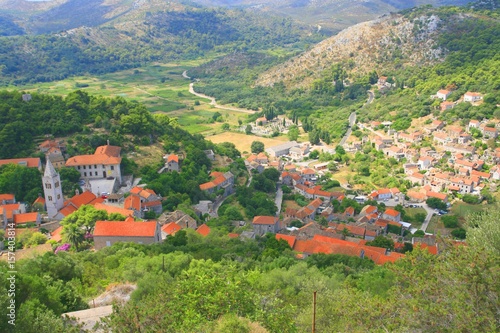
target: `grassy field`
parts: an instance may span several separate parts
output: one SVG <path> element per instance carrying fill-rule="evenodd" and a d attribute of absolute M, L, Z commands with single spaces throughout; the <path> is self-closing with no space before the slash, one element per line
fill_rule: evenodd
<path fill-rule="evenodd" d="M 489 206 L 487 205 L 471 205 L 466 203 L 460 202 L 458 202 L 452 205 L 451 212 L 456 215 L 457 215 L 461 218 L 465 218 L 469 213 L 479 212 L 487 208 Z"/>
<path fill-rule="evenodd" d="M 98 95 L 108 97 L 115 97 L 119 96 L 129 100 L 143 103 L 152 112 L 159 112 L 177 118 L 179 124 L 188 131 L 192 133 L 201 133 L 205 135 L 212 135 L 222 132 L 222 122 L 213 122 L 212 117 L 217 111 L 222 115 L 222 119 L 233 128 L 237 128 L 239 121 L 246 122 L 248 114 L 239 112 L 216 109 L 209 105 L 210 101 L 193 95 L 189 93 L 189 85 L 190 81 L 182 76 L 183 72 L 201 64 L 201 61 L 185 61 L 181 63 L 155 64 L 144 67 L 96 76 L 86 76 L 74 77 L 59 81 L 53 82 L 32 84 L 7 88 L 33 92 L 44 93 L 65 96 L 71 92 L 80 89 L 92 95 Z"/>
<path fill-rule="evenodd" d="M 286 136 L 282 136 L 273 138 L 267 138 L 259 137 L 252 135 L 247 135 L 243 133 L 225 132 L 223 133 L 205 137 L 206 139 L 215 143 L 228 142 L 234 143 L 237 149 L 241 152 L 250 152 L 251 143 L 254 141 L 259 141 L 263 142 L 266 148 L 276 145 L 282 144 L 284 142 L 288 141 L 288 138 Z"/>
<path fill-rule="evenodd" d="M 409 216 L 413 217 L 417 214 L 424 214 L 426 217 L 427 213 L 426 210 L 423 208 L 420 207 L 416 208 L 405 208 L 404 210 L 407 216 Z M 412 227 L 419 228 L 421 227 L 422 223 L 420 222 L 412 222 Z"/>

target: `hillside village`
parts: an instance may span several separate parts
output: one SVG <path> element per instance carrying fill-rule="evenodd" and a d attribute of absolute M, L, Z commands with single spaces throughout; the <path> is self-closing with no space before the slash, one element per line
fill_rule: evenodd
<path fill-rule="evenodd" d="M 276 216 L 256 216 L 250 221 L 234 221 L 240 228 L 238 233 L 229 233 L 229 237 L 250 238 L 261 237 L 268 233 L 275 234 L 277 239 L 284 239 L 300 259 L 316 253 L 343 254 L 369 258 L 379 265 L 400 258 L 407 242 L 436 254 L 440 250 L 434 234 L 424 234 L 432 216 L 445 214 L 452 203 L 467 196 L 474 196 L 481 202 L 483 190 L 496 191 L 496 183 L 500 178 L 500 148 L 490 149 L 489 141 L 498 139 L 499 122 L 470 120 L 466 126 L 449 124 L 430 116 L 406 132 L 391 129 L 392 122 L 357 123 L 364 134 L 360 142 L 352 135 L 344 146 L 347 153 L 355 154 L 368 144 L 386 158 L 393 159 L 402 165 L 404 177 L 412 185 L 403 192 L 397 188 L 379 188 L 373 191 L 353 190 L 350 183 L 335 191 L 325 190 L 322 186 L 331 174 L 328 163 L 309 159 L 310 153 L 316 148 L 305 142 L 289 141 L 248 156 L 244 162 L 249 175 L 258 174 L 269 168 L 278 169 L 280 176 L 276 188 Z M 143 244 L 160 242 L 182 229 L 191 228 L 205 237 L 211 232 L 211 228 L 183 211 L 168 212 L 163 209 L 164 198 L 130 175 L 121 175 L 121 148 L 107 144 L 97 148 L 93 154 L 67 157 L 65 143 L 55 140 L 46 140 L 39 145 L 39 151 L 45 155 L 46 165 L 42 166 L 40 158 L 1 160 L 0 164 L 12 163 L 43 171 L 43 195 L 30 204 L 16 202 L 14 194 L 2 193 L 0 211 L 4 227 L 15 225 L 18 236 L 26 231 L 50 230 L 47 237 L 56 242 L 62 242 L 60 221 L 86 206 L 124 217 L 124 221 L 96 221 L 89 237 L 93 238 L 96 250 L 120 241 L 130 241 Z M 211 171 L 209 181 L 198 186 L 211 199 L 192 205 L 198 220 L 203 222 L 217 216 L 217 210 L 226 198 L 235 193 L 235 176 L 230 172 Z M 79 184 L 82 192 L 77 189 L 73 197 L 65 198 L 62 193 L 60 176 L 57 170 L 62 167 L 74 168 L 80 175 Z M 431 99 L 441 99 L 440 109 L 443 113 L 461 102 L 481 103 L 482 94 L 468 91 L 458 102 L 447 102 L 450 90 L 439 90 Z M 256 120 L 252 130 L 262 134 L 277 130 L 285 132 L 292 122 L 278 118 L 278 122 L 261 117 Z M 182 173 L 183 154 L 169 154 L 164 155 L 164 164 L 157 173 L 173 172 Z M 405 207 L 423 207 L 427 216 L 421 226 L 414 227 L 403 219 Z M 367 245 L 381 235 L 394 241 L 393 249 Z M 447 209 L 434 209 L 425 204 L 428 198 L 434 198 L 446 205 Z M 290 200 L 283 200 L 291 194 L 303 197 L 302 204 L 286 207 Z M 379 77 L 378 89 L 391 89 L 386 77 Z M 208 159 L 215 161 L 216 155 L 211 149 L 204 152 Z M 321 150 L 334 153 L 334 149 L 323 146 Z M 410 236 L 420 229 L 419 236 Z"/>

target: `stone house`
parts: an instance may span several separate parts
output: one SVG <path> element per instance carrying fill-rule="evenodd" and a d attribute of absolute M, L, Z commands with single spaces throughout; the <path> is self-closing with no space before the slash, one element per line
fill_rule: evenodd
<path fill-rule="evenodd" d="M 97 221 L 93 232 L 94 244 L 95 249 L 98 250 L 112 245 L 117 242 L 133 242 L 139 244 L 153 244 L 161 241 L 161 231 L 159 225 L 156 221 L 140 222 L 131 221 L 131 219 L 127 219 L 126 221 Z"/>

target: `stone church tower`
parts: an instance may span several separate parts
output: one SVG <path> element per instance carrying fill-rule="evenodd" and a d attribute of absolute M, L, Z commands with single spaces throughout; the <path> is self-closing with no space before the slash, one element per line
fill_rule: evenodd
<path fill-rule="evenodd" d="M 44 175 L 42 179 L 45 199 L 47 209 L 48 217 L 51 218 L 55 217 L 58 213 L 59 210 L 63 208 L 64 202 L 61 183 L 60 176 L 54 168 L 50 161 L 47 158 L 47 161 Z"/>

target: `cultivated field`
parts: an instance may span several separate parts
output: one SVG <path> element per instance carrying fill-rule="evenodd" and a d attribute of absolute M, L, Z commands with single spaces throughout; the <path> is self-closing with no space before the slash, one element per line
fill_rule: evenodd
<path fill-rule="evenodd" d="M 284 136 L 273 138 L 265 138 L 252 135 L 247 135 L 243 133 L 224 132 L 224 133 L 217 134 L 212 136 L 207 136 L 206 139 L 211 141 L 215 143 L 228 142 L 234 143 L 237 149 L 241 152 L 250 152 L 251 143 L 254 141 L 259 141 L 263 142 L 266 148 L 277 145 L 281 144 L 284 142 L 288 141 L 288 138 Z"/>
<path fill-rule="evenodd" d="M 109 97 L 115 97 L 119 96 L 129 100 L 142 103 L 152 112 L 160 112 L 176 118 L 178 122 L 183 128 L 192 133 L 200 133 L 206 135 L 212 135 L 222 132 L 222 122 L 213 122 L 213 116 L 217 111 L 221 114 L 223 122 L 227 123 L 233 128 L 237 128 L 239 120 L 245 123 L 248 115 L 240 112 L 217 109 L 210 105 L 210 100 L 198 97 L 189 93 L 189 85 L 191 81 L 181 76 L 184 71 L 199 65 L 200 61 L 186 61 L 181 63 L 155 64 L 135 69 L 131 69 L 97 76 L 84 76 L 74 77 L 59 81 L 53 82 L 31 84 L 23 86 L 11 87 L 20 90 L 65 96 L 74 90 L 81 90 L 93 95 Z"/>

